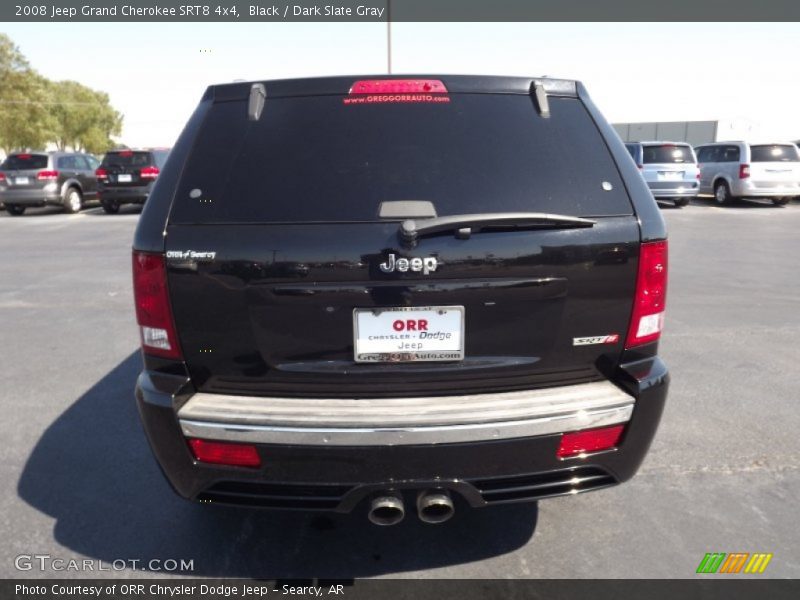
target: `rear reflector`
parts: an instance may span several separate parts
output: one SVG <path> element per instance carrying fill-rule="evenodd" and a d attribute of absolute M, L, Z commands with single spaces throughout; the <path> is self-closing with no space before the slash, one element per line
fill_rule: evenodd
<path fill-rule="evenodd" d="M 256 449 L 253 445 L 209 441 L 194 438 L 189 440 L 189 445 L 195 458 L 201 462 L 233 466 L 252 467 L 258 467 L 262 464 Z"/>
<path fill-rule="evenodd" d="M 181 360 L 182 356 L 179 348 L 169 301 L 164 259 L 163 255 L 133 252 L 133 284 L 137 318 L 140 327 L 141 339 L 144 352 L 162 357 Z"/>
<path fill-rule="evenodd" d="M 750 177 L 750 165 L 748 164 L 740 164 L 739 171 L 739 179 L 745 179 Z"/>
<path fill-rule="evenodd" d="M 616 446 L 624 429 L 624 425 L 619 425 L 608 427 L 567 433 L 563 434 L 560 445 L 556 455 L 560 458 L 572 457 L 608 449 Z"/>
<path fill-rule="evenodd" d="M 59 172 L 54 170 L 45 170 L 37 172 L 37 180 L 55 180 L 59 177 Z"/>
<path fill-rule="evenodd" d="M 634 302 L 631 320 L 625 347 L 630 348 L 658 340 L 663 328 L 667 286 L 668 256 L 668 248 L 667 241 L 642 243 L 640 253 Z"/>
<path fill-rule="evenodd" d="M 350 89 L 350 94 L 396 94 L 419 93 L 447 93 L 446 87 L 440 80 L 418 79 L 390 79 L 388 80 L 360 80 L 355 82 Z"/>
<path fill-rule="evenodd" d="M 95 175 L 97 179 L 104 180 L 108 179 L 108 174 L 106 169 L 102 168 L 97 168 L 95 172 Z"/>
<path fill-rule="evenodd" d="M 149 179 L 153 180 L 156 179 L 160 172 L 158 167 L 152 166 L 144 167 L 140 170 L 140 179 Z"/>

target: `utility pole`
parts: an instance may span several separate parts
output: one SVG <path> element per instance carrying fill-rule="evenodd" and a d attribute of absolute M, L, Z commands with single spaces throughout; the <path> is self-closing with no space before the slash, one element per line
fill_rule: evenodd
<path fill-rule="evenodd" d="M 391 0 L 387 0 L 387 68 L 388 74 L 392 74 L 392 51 L 391 28 Z"/>

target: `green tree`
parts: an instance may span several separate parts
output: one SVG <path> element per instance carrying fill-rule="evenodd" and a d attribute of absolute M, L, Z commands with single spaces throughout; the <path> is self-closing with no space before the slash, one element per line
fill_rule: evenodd
<path fill-rule="evenodd" d="M 52 115 L 54 122 L 51 139 L 62 150 L 68 146 L 76 150 L 83 150 L 94 153 L 101 153 L 111 148 L 114 144 L 110 136 L 121 134 L 122 115 L 112 108 L 106 93 L 93 90 L 75 81 L 50 82 L 49 88 L 52 105 Z"/>
<path fill-rule="evenodd" d="M 8 151 L 18 148 L 42 148 L 51 136 L 53 120 L 47 105 L 48 95 L 47 80 L 31 68 L 24 56 L 7 35 L 0 33 L 0 147 Z"/>

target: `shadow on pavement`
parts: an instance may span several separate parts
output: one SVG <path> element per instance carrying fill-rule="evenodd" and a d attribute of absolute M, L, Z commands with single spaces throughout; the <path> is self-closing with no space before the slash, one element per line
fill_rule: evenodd
<path fill-rule="evenodd" d="M 178 498 L 168 486 L 150 452 L 133 399 L 133 386 L 142 362 L 136 351 L 90 388 L 46 430 L 31 453 L 18 484 L 18 493 L 24 501 L 55 519 L 54 536 L 59 544 L 76 553 L 105 561 L 140 559 L 144 565 L 152 559 L 194 560 L 194 571 L 181 574 L 220 577 L 290 578 L 326 577 L 349 578 L 422 570 L 477 561 L 513 551 L 529 542 L 535 530 L 538 512 L 535 504 L 458 511 L 453 520 L 441 525 L 424 525 L 412 514 L 396 527 L 380 528 L 369 524 L 363 511 L 347 515 L 264 511 L 197 505 Z"/>

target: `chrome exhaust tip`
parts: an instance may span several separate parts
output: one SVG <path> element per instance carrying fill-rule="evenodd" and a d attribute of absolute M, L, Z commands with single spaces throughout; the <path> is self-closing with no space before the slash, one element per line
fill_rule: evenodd
<path fill-rule="evenodd" d="M 372 499 L 368 515 L 369 521 L 376 525 L 383 526 L 389 526 L 394 525 L 402 521 L 405 515 L 404 503 L 400 494 L 392 492 L 387 492 L 379 495 Z"/>
<path fill-rule="evenodd" d="M 444 490 L 428 490 L 419 492 L 417 499 L 417 510 L 419 518 L 425 523 L 436 524 L 442 523 L 448 520 L 454 515 L 455 509 L 452 499 L 448 491 Z"/>

